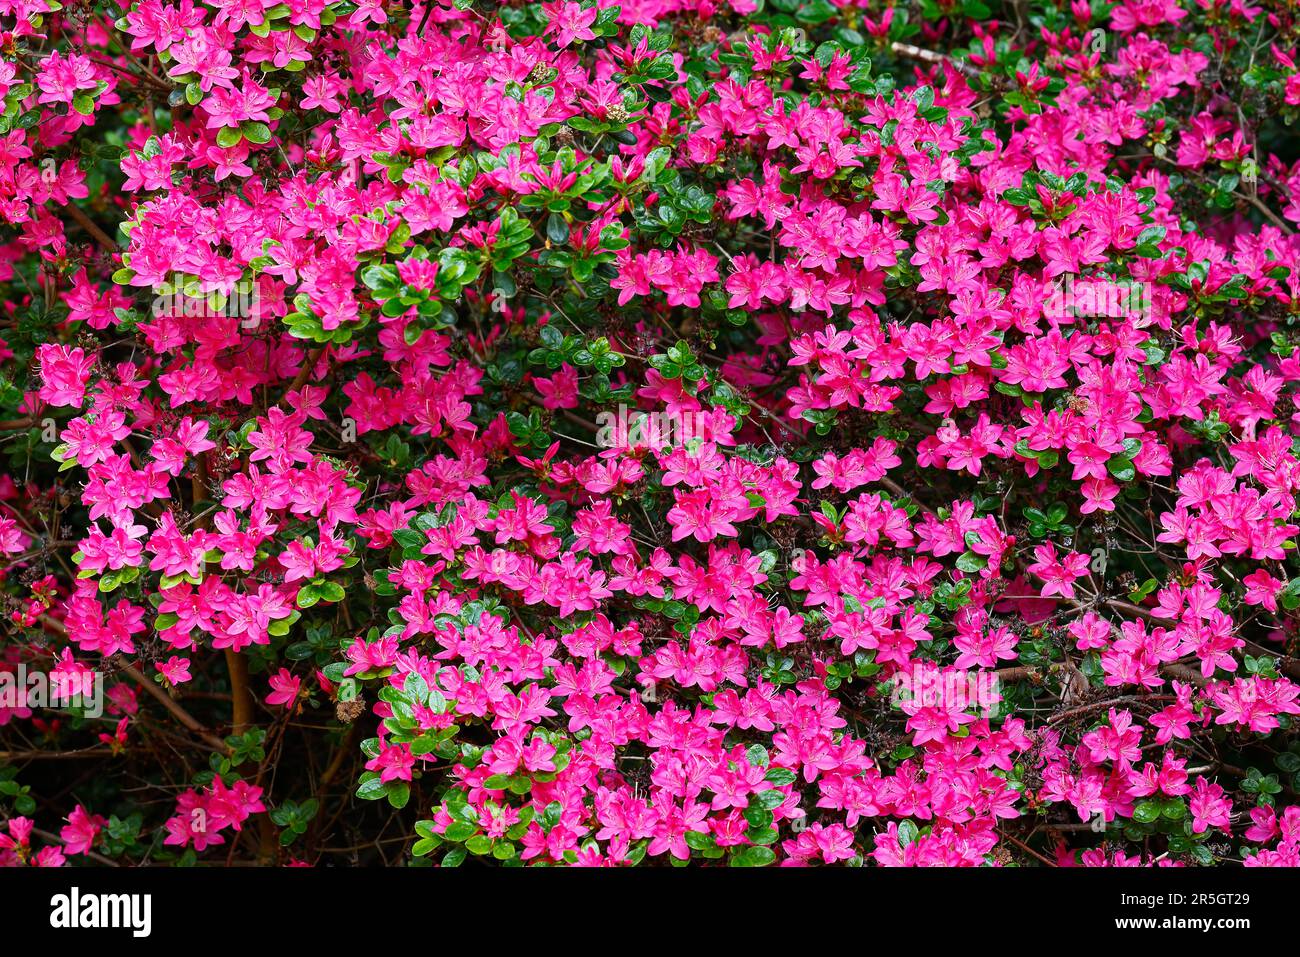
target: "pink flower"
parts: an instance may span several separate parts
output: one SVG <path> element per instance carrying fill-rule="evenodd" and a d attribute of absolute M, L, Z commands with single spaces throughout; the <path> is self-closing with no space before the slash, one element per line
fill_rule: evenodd
<path fill-rule="evenodd" d="M 293 705 L 299 697 L 301 685 L 301 679 L 293 674 L 286 668 L 280 668 L 277 673 L 270 676 L 269 683 L 273 692 L 265 698 L 268 705 L 281 705 L 287 708 Z"/>
<path fill-rule="evenodd" d="M 190 659 L 172 655 L 166 662 L 162 662 L 157 665 L 159 671 L 172 686 L 177 686 L 193 680 L 190 671 Z"/>
<path fill-rule="evenodd" d="M 1027 571 L 1041 578 L 1044 582 L 1040 594 L 1044 597 L 1055 595 L 1071 600 L 1075 595 L 1073 582 L 1088 574 L 1089 556 L 1076 552 L 1068 552 L 1062 561 L 1058 561 L 1054 544 L 1048 543 L 1035 547 L 1033 554 L 1036 561 L 1028 566 Z"/>
<path fill-rule="evenodd" d="M 64 843 L 67 853 L 77 855 L 91 852 L 101 830 L 109 822 L 99 814 L 91 815 L 82 805 L 77 805 L 67 817 L 68 823 L 61 829 L 60 838 Z"/>
<path fill-rule="evenodd" d="M 564 0 L 553 0 L 541 4 L 548 21 L 545 33 L 556 35 L 556 43 L 562 48 L 567 47 L 576 40 L 594 40 L 595 35 L 590 28 L 597 18 L 598 10 L 595 6 L 585 8 L 581 4 Z"/>
<path fill-rule="evenodd" d="M 1195 789 L 1189 801 L 1189 805 L 1193 818 L 1193 832 L 1200 834 L 1213 827 L 1229 830 L 1231 803 L 1223 798 L 1224 791 L 1219 785 L 1210 783 L 1202 777 L 1197 779 Z"/>

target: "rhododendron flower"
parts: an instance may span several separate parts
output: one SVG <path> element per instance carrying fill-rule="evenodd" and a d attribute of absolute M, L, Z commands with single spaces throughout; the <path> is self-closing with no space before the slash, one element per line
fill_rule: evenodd
<path fill-rule="evenodd" d="M 1008 11 L 853 0 L 546 0 L 540 4 L 141 0 L 119 7 L 12 0 L 0 70 L 0 218 L 11 235 L 0 248 L 0 598 L 0 864 L 411 864 L 495 866 L 1300 866 L 1297 782 L 1300 430 L 1300 162 L 1282 145 L 1300 115 L 1294 8 L 1232 0 L 1125 0 L 1098 13 L 1082 0 Z"/>
<path fill-rule="evenodd" d="M 1027 567 L 1028 571 L 1040 577 L 1044 582 L 1041 593 L 1044 597 L 1056 595 L 1069 599 L 1075 596 L 1073 582 L 1087 574 L 1089 562 L 1088 556 L 1075 552 L 1070 552 L 1059 560 L 1054 546 L 1050 544 L 1035 547 L 1034 552 L 1035 562 Z"/>
<path fill-rule="evenodd" d="M 288 669 L 282 668 L 268 679 L 273 692 L 267 696 L 266 701 L 268 705 L 283 705 L 288 707 L 296 701 L 300 693 L 301 679 L 291 674 Z"/>
<path fill-rule="evenodd" d="M 100 815 L 88 813 L 84 807 L 78 804 L 68 816 L 67 823 L 59 833 L 68 854 L 87 854 L 94 846 L 99 834 L 108 821 Z"/>
<path fill-rule="evenodd" d="M 596 18 L 598 12 L 596 8 L 565 0 L 553 0 L 541 6 L 548 19 L 547 33 L 555 33 L 557 45 L 562 48 L 568 46 L 576 40 L 594 40 L 596 35 L 589 28 Z"/>

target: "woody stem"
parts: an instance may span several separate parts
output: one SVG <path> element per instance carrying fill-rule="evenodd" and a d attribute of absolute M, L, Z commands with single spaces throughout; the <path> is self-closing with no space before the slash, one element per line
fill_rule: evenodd
<path fill-rule="evenodd" d="M 254 708 L 253 697 L 249 681 L 247 662 L 243 655 L 231 648 L 224 651 L 231 689 L 233 735 L 243 735 L 253 723 Z M 208 528 L 207 518 L 200 513 L 198 504 L 206 498 L 206 456 L 201 454 L 196 459 L 191 481 L 192 508 L 196 515 L 195 522 L 201 528 Z"/>

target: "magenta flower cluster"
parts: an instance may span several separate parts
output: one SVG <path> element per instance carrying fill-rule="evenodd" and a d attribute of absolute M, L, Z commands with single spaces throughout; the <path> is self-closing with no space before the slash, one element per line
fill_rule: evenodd
<path fill-rule="evenodd" d="M 1299 14 L 1282 0 L 1033 0 L 549 0 L 138 0 L 0 0 L 0 217 L 11 236 L 0 248 L 0 456 L 0 594 L 5 604 L 0 674 L 42 670 L 65 693 L 104 677 L 102 709 L 0 698 L 0 864 L 355 860 L 564 865 L 1300 866 L 1300 445 L 1300 148 L 1288 125 L 1300 115 Z"/>

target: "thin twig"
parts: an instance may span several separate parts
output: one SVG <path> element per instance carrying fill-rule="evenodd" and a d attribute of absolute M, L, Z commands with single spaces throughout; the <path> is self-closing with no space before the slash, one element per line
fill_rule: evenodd
<path fill-rule="evenodd" d="M 77 206 L 73 203 L 69 203 L 65 208 L 72 219 L 76 221 L 82 228 L 107 249 L 115 253 L 119 251 L 119 247 L 110 236 L 96 224 Z"/>
<path fill-rule="evenodd" d="M 891 44 L 890 48 L 893 53 L 902 57 L 936 65 L 948 64 L 954 69 L 966 76 L 971 77 L 978 75 L 980 71 L 973 66 L 943 54 L 928 50 L 909 44 L 895 41 Z"/>
<path fill-rule="evenodd" d="M 211 747 L 221 753 L 228 753 L 229 749 L 224 741 L 209 732 L 205 726 L 196 719 L 174 699 L 169 696 L 158 684 L 152 681 L 141 672 L 118 655 L 114 660 L 128 677 L 157 700 L 189 730 Z"/>

